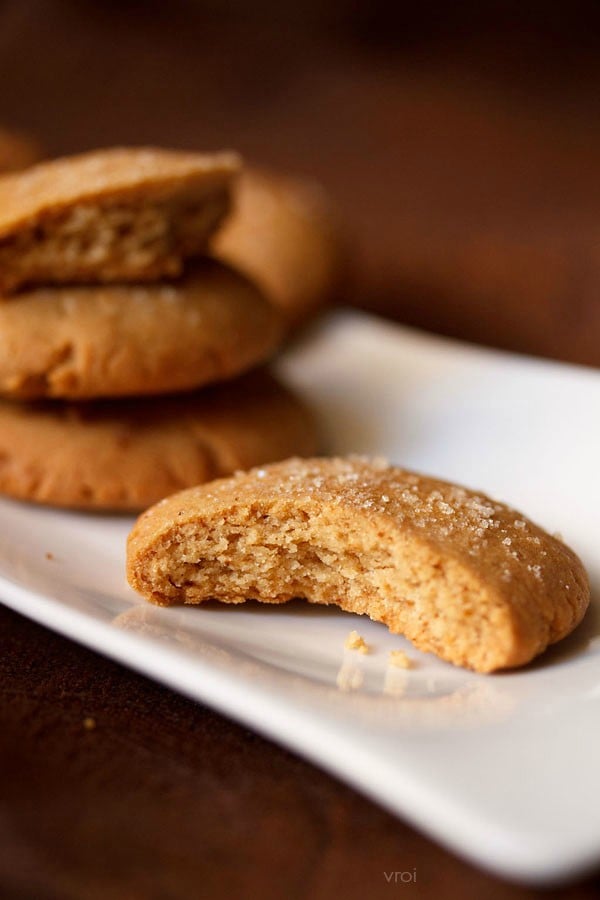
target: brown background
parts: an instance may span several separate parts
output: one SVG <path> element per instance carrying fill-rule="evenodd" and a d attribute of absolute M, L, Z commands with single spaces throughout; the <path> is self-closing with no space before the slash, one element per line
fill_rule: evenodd
<path fill-rule="evenodd" d="M 355 247 L 353 281 L 342 299 L 430 329 L 481 342 L 596 365 L 600 363 L 600 261 L 598 152 L 600 148 L 600 15 L 596 4 L 478 3 L 412 5 L 313 0 L 297 5 L 274 3 L 89 3 L 0 0 L 0 122 L 35 132 L 52 155 L 116 143 L 144 143 L 203 148 L 235 147 L 254 161 L 317 176 L 337 199 Z M 459 861 L 324 774 L 248 731 L 0 609 L 0 897 L 5 898 L 92 898 L 287 897 L 527 897 L 533 893 L 490 878 Z M 417 868 L 417 885 L 389 886 L 383 872 Z M 555 894 L 587 898 L 595 893 L 593 880 Z M 82 726 L 87 715 L 98 723 L 92 732 Z"/>

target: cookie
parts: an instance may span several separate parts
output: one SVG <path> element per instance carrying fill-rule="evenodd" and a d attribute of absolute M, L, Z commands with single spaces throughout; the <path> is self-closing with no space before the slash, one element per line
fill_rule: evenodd
<path fill-rule="evenodd" d="M 410 639 L 419 649 L 432 652 L 449 662 L 483 672 L 522 665 L 571 631 L 581 619 L 590 600 L 586 571 L 573 551 L 514 510 L 483 495 L 458 486 L 390 466 L 384 461 L 352 457 L 308 460 L 293 459 L 179 493 L 142 514 L 128 538 L 127 574 L 131 586 L 156 604 L 199 603 L 210 598 L 237 604 L 250 597 L 268 603 L 282 603 L 294 597 L 304 597 L 313 603 L 337 605 L 347 611 L 367 615 Z"/>
<path fill-rule="evenodd" d="M 216 381 L 228 379 L 264 361 L 277 346 L 281 332 L 280 314 L 250 281 L 215 261 L 206 258 L 194 264 L 182 280 L 144 285 L 106 285 L 39 287 L 0 305 L 0 393 L 19 398 L 57 397 L 76 399 L 172 392 L 192 389 Z"/>
<path fill-rule="evenodd" d="M 86 509 L 137 511 L 178 490 L 252 466 L 284 458 L 291 453 L 311 454 L 318 448 L 313 415 L 295 395 L 264 370 L 257 370 L 239 379 L 195 393 L 150 399 L 87 402 L 82 404 L 47 401 L 28 403 L 0 400 L 0 493 L 19 499 L 56 506 Z"/>
<path fill-rule="evenodd" d="M 0 178 L 0 291 L 6 294 L 25 284 L 98 281 L 102 282 L 151 280 L 180 274 L 184 258 L 202 253 L 209 238 L 230 208 L 230 184 L 239 167 L 238 158 L 232 153 L 205 155 L 147 148 L 117 149 L 97 151 L 38 164 L 22 172 Z"/>
<path fill-rule="evenodd" d="M 213 252 L 216 256 L 252 277 L 283 311 L 290 325 L 298 325 L 331 301 L 341 281 L 342 251 L 339 230 L 328 199 L 320 187 L 311 181 L 247 169 L 239 178 L 234 189 L 234 209 L 224 227 L 215 237 Z"/>
<path fill-rule="evenodd" d="M 23 134 L 10 130 L 0 129 L 0 172 L 6 172 L 23 169 L 38 161 L 42 152 L 34 140 Z"/>

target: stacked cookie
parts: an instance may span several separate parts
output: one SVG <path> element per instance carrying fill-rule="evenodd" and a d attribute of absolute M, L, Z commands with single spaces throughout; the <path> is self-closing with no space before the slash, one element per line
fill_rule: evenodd
<path fill-rule="evenodd" d="M 279 311 L 247 277 L 207 255 L 210 242 L 228 214 L 240 161 L 231 153 L 204 155 L 149 149 L 119 149 L 100 151 L 46 163 L 0 178 L 0 395 L 0 491 L 19 498 L 72 507 L 136 510 L 180 488 L 246 467 L 315 449 L 312 421 L 300 403 L 268 373 L 255 370 L 276 350 L 284 331 Z"/>
<path fill-rule="evenodd" d="M 282 312 L 289 330 L 307 321 L 340 294 L 345 280 L 345 242 L 340 222 L 326 193 L 317 183 L 305 178 L 246 168 L 234 184 L 234 212 L 215 236 L 213 252 L 219 258 L 255 280 Z"/>

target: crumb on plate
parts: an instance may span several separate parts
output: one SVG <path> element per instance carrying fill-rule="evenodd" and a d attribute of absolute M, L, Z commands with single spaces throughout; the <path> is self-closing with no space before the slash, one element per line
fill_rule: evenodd
<path fill-rule="evenodd" d="M 360 634 L 355 629 L 348 634 L 344 645 L 346 649 L 359 651 L 358 652 L 364 654 L 369 653 L 369 647 Z"/>
<path fill-rule="evenodd" d="M 391 650 L 388 659 L 389 665 L 396 668 L 407 669 L 412 668 L 412 661 L 403 650 Z"/>

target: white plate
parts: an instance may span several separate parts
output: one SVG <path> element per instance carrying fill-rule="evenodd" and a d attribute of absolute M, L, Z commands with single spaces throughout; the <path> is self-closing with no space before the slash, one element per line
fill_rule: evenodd
<path fill-rule="evenodd" d="M 506 675 L 477 676 L 416 652 L 380 625 L 339 612 L 294 603 L 285 608 L 233 608 L 159 609 L 145 605 L 124 582 L 124 543 L 130 520 L 60 512 L 5 501 L 0 504 L 0 597 L 14 609 L 220 710 L 311 758 L 465 857 L 499 873 L 532 882 L 555 881 L 575 874 L 600 859 L 599 751 L 600 747 L 600 650 L 598 614 L 594 606 L 579 631 L 527 669 Z M 597 598 L 600 579 L 600 373 L 488 351 L 430 337 L 353 313 L 334 317 L 303 346 L 293 349 L 280 363 L 281 372 L 313 401 L 324 421 L 332 450 L 383 454 L 404 465 L 462 482 L 511 502 L 552 531 L 559 530 L 588 564 Z M 344 637 L 355 626 L 375 650 L 365 657 L 343 650 Z M 386 670 L 388 649 L 406 648 L 417 664 L 411 671 Z"/>

